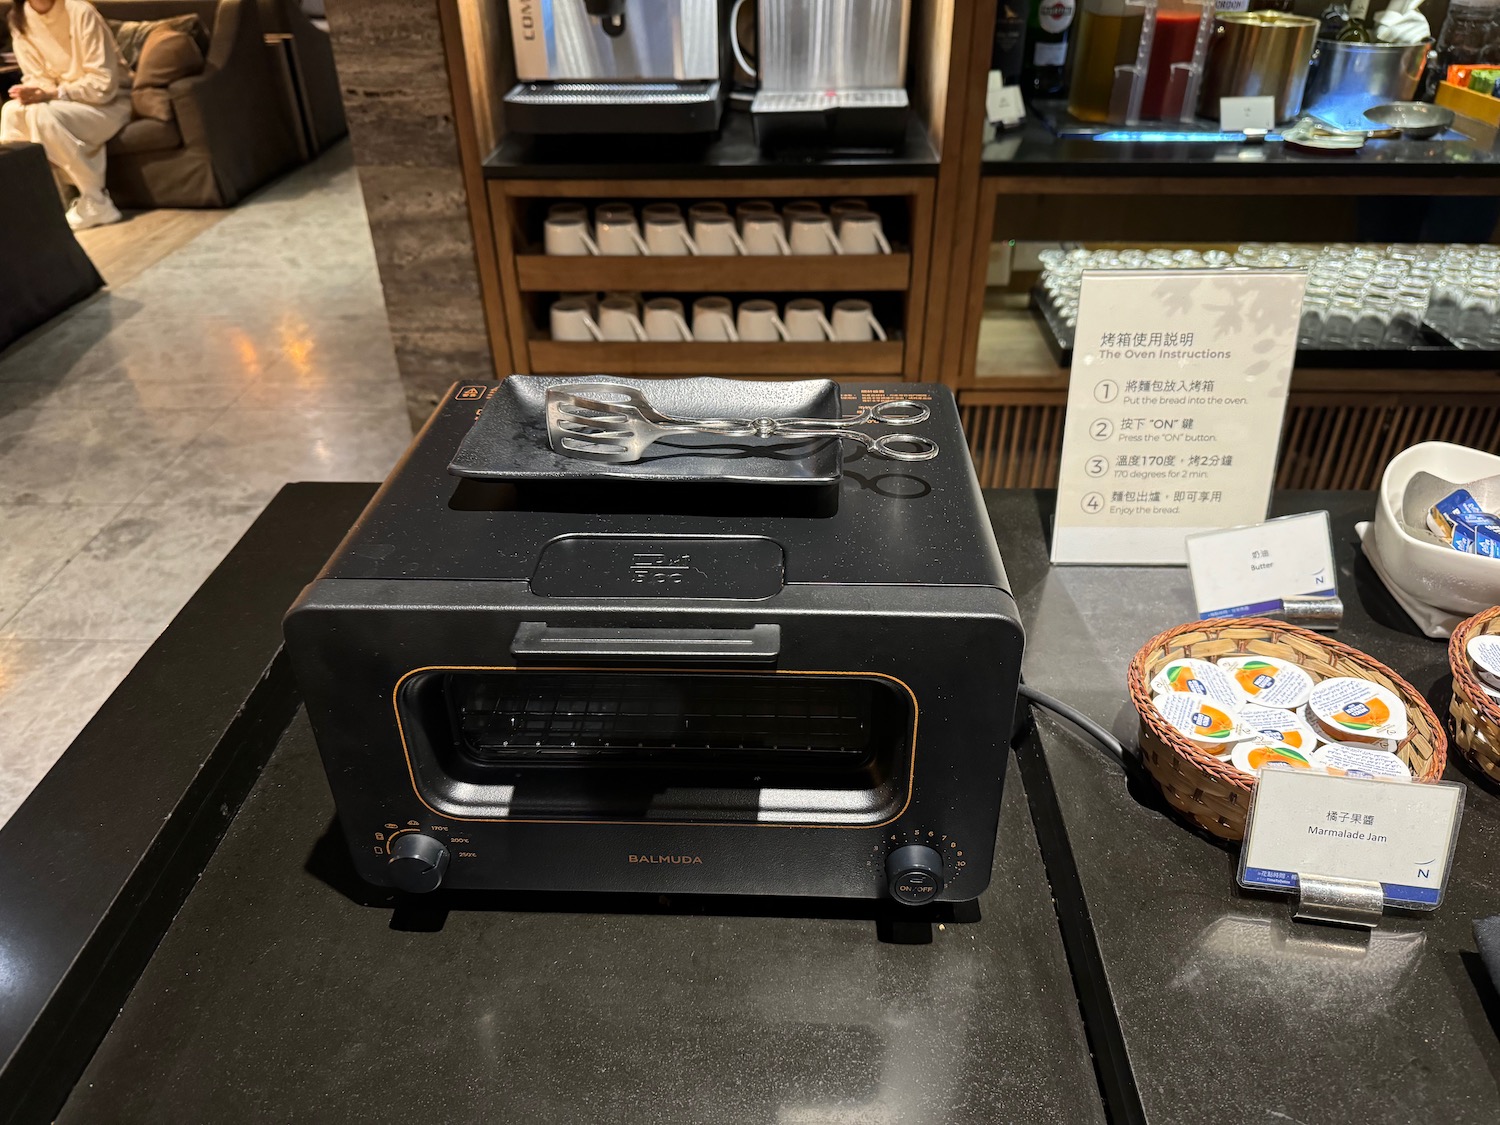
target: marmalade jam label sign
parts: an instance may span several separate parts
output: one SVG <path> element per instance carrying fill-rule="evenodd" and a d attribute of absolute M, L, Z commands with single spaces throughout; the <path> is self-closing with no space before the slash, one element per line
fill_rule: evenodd
<path fill-rule="evenodd" d="M 1279 270 L 1094 271 L 1083 275 L 1068 399 L 1052 551 L 1052 562 L 1130 565 L 1183 565 L 1188 535 L 1261 521 L 1267 513 L 1297 341 L 1305 273 Z"/>

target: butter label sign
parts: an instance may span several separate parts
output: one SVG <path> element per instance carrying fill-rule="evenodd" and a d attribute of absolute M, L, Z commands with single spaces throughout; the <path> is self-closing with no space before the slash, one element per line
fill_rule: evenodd
<path fill-rule="evenodd" d="M 1052 549 L 1053 563 L 1180 566 L 1186 562 L 1185 537 L 1205 531 L 1260 522 L 1266 515 L 1295 352 L 1305 274 L 1294 270 L 1091 271 L 1083 276 L 1067 408 Z"/>
<path fill-rule="evenodd" d="M 1380 883 L 1387 905 L 1434 910 L 1442 900 L 1463 809 L 1465 787 L 1451 782 L 1424 783 L 1374 780 L 1312 771 L 1261 768 L 1249 812 L 1238 883 L 1245 888 L 1297 891 L 1301 874 Z"/>
<path fill-rule="evenodd" d="M 1259 524 L 1194 535 L 1186 539 L 1187 556 L 1199 618 L 1250 616 L 1278 610 L 1283 598 L 1295 596 L 1332 596 L 1337 592 L 1328 513 L 1319 511 L 1265 521 Z"/>

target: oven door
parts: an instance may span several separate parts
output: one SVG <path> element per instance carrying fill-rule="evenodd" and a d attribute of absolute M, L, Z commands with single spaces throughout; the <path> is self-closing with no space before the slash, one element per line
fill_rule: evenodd
<path fill-rule="evenodd" d="M 549 629 L 537 623 L 521 623 L 511 653 L 538 661 L 491 667 L 424 667 L 403 675 L 394 694 L 397 722 L 414 785 L 425 805 L 449 817 L 511 821 L 692 824 L 725 822 L 863 826 L 883 825 L 898 816 L 911 797 L 916 698 L 900 680 L 879 673 L 775 668 L 780 632 L 774 625 L 742 629 Z"/>

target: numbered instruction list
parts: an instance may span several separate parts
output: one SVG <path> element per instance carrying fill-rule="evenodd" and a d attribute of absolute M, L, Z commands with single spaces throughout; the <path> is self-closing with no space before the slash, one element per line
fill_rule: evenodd
<path fill-rule="evenodd" d="M 1305 274 L 1287 271 L 1128 271 L 1084 274 L 1076 331 L 1053 543 L 1054 563 L 1179 564 L 1186 562 L 1184 538 L 1196 532 L 1260 521 L 1265 518 L 1293 362 Z"/>

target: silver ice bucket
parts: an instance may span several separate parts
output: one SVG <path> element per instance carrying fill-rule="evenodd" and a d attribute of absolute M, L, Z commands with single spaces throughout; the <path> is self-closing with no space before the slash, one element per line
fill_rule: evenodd
<path fill-rule="evenodd" d="M 1374 127 L 1364 116 L 1366 110 L 1385 103 L 1413 100 L 1432 46 L 1431 39 L 1412 45 L 1368 44 L 1319 39 L 1314 50 L 1303 105 L 1303 112 L 1312 114 L 1338 128 L 1360 130 Z"/>

